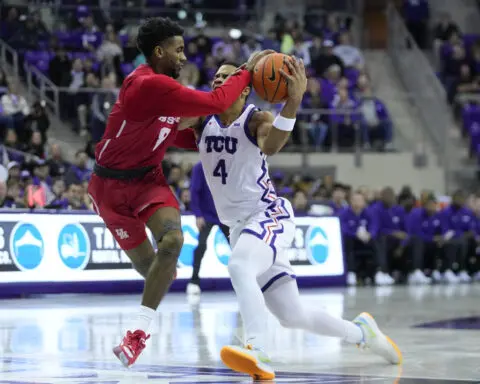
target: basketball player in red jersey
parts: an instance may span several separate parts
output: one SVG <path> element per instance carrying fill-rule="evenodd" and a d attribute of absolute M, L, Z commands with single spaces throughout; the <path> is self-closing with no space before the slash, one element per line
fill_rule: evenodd
<path fill-rule="evenodd" d="M 168 147 L 196 148 L 194 133 L 190 130 L 178 132 L 178 125 L 181 117 L 203 116 L 223 112 L 233 104 L 251 80 L 251 72 L 258 60 L 272 51 L 261 52 L 251 57 L 241 70 L 221 87 L 207 93 L 189 89 L 174 81 L 186 60 L 184 52 L 183 29 L 176 23 L 167 18 L 152 18 L 140 25 L 137 40 L 137 46 L 147 59 L 147 64 L 140 66 L 124 80 L 118 99 L 111 112 L 103 138 L 96 147 L 94 172 L 90 181 L 88 191 L 96 211 L 131 260 L 135 269 L 145 278 L 145 283 L 141 306 L 135 323 L 131 325 L 122 342 L 113 350 L 118 359 L 127 367 L 135 363 L 149 337 L 148 330 L 159 304 L 166 293 L 174 277 L 177 261 L 183 242 L 178 202 L 170 189 L 161 169 L 161 163 Z M 145 225 L 150 229 L 157 243 L 158 249 L 156 253 L 146 235 Z"/>

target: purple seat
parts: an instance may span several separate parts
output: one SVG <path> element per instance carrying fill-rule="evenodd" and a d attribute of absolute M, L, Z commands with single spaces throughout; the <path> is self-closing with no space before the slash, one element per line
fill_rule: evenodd
<path fill-rule="evenodd" d="M 127 43 L 129 38 L 128 34 L 123 34 L 119 35 L 119 37 L 122 47 L 124 47 Z"/>
<path fill-rule="evenodd" d="M 73 60 L 78 59 L 84 60 L 87 59 L 94 59 L 95 57 L 94 53 L 88 52 L 72 52 L 72 58 Z"/>
<path fill-rule="evenodd" d="M 49 68 L 49 61 L 42 60 L 38 60 L 35 65 L 37 69 L 38 69 L 43 73 L 47 73 Z"/>
<path fill-rule="evenodd" d="M 134 67 L 132 63 L 122 63 L 121 66 L 122 73 L 126 76 L 131 73 L 134 69 Z"/>

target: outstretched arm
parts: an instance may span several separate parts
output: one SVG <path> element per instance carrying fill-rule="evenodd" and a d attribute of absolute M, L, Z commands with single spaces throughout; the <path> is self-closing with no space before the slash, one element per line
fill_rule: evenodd
<path fill-rule="evenodd" d="M 303 62 L 293 57 L 291 61 L 287 60 L 287 64 L 291 74 L 288 74 L 281 70 L 282 76 L 286 78 L 288 89 L 288 98 L 281 112 L 275 119 L 270 112 L 265 112 L 261 111 L 254 113 L 250 121 L 249 126 L 250 131 L 254 137 L 256 137 L 257 143 L 262 152 L 268 156 L 274 155 L 282 149 L 287 142 L 295 124 L 297 111 L 300 106 L 305 90 L 306 92 L 307 79 Z"/>

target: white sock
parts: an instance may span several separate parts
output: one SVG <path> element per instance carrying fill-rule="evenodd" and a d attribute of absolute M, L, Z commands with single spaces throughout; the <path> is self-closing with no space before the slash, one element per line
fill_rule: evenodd
<path fill-rule="evenodd" d="M 150 308 L 145 306 L 141 306 L 134 324 L 134 327 L 130 331 L 141 330 L 148 334 L 149 329 L 154 318 L 155 318 L 156 312 L 156 311 Z"/>
<path fill-rule="evenodd" d="M 344 337 L 344 341 L 348 343 L 354 344 L 358 344 L 364 340 L 364 337 L 362 329 L 357 325 L 350 321 L 343 320 L 345 323 L 345 328 L 346 336 Z"/>

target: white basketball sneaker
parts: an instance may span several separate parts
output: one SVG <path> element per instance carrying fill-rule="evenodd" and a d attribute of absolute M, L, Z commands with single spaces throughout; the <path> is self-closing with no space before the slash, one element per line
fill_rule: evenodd
<path fill-rule="evenodd" d="M 201 290 L 199 284 L 189 283 L 187 285 L 186 291 L 187 295 L 199 295 L 201 294 Z"/>
<path fill-rule="evenodd" d="M 256 349 L 250 345 L 244 347 L 236 346 L 226 346 L 221 349 L 220 355 L 224 364 L 232 370 L 250 375 L 255 380 L 273 380 L 275 377 L 275 373 L 273 369 L 270 365 L 271 361 L 267 354 L 260 349 Z"/>
<path fill-rule="evenodd" d="M 374 353 L 382 357 L 392 364 L 401 364 L 403 359 L 401 351 L 398 347 L 389 337 L 382 333 L 373 317 L 369 313 L 363 312 L 352 321 L 363 330 L 364 339 L 358 346 L 362 349 L 369 349 Z"/>

